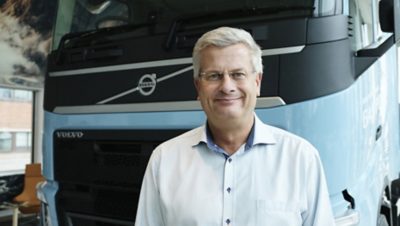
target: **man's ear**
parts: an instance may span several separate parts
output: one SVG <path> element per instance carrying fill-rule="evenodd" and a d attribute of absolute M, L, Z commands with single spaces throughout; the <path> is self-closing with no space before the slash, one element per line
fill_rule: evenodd
<path fill-rule="evenodd" d="M 198 85 L 199 81 L 198 79 L 194 79 L 194 85 L 196 89 L 197 95 L 197 100 L 199 100 L 199 95 L 198 97 L 199 91 L 199 83 Z"/>
<path fill-rule="evenodd" d="M 261 83 L 263 74 L 261 73 L 257 73 L 256 78 L 257 94 L 257 96 L 260 96 L 261 88 Z"/>

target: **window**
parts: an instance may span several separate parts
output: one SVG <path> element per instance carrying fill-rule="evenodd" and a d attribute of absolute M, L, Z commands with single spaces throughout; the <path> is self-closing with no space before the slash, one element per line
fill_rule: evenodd
<path fill-rule="evenodd" d="M 190 29 L 209 24 L 215 24 L 218 20 L 221 25 L 229 21 L 270 20 L 281 18 L 310 17 L 328 16 L 342 13 L 341 8 L 342 1 L 336 0 L 254 0 L 250 1 L 234 0 L 188 0 L 184 1 L 176 0 L 133 0 L 129 1 L 111 0 L 60 0 L 57 15 L 52 48 L 57 48 L 63 35 L 69 33 L 79 34 L 79 32 L 128 25 L 132 25 L 125 28 L 125 32 L 139 36 L 143 35 L 168 34 L 171 30 L 171 26 L 178 21 L 180 28 Z M 68 45 L 75 45 L 76 39 L 69 42 L 64 43 Z M 90 35 L 96 35 L 92 31 Z"/>
<path fill-rule="evenodd" d="M 28 101 L 32 101 L 32 92 L 23 90 L 14 90 L 13 95 L 14 93 L 14 99 L 17 100 Z"/>
<path fill-rule="evenodd" d="M 33 95 L 32 91 L 22 90 L 13 89 L 5 88 L 0 88 L 0 101 L 21 101 L 32 102 Z"/>
<path fill-rule="evenodd" d="M 350 32 L 352 43 L 352 49 L 355 51 L 366 48 L 374 48 L 374 44 L 381 40 L 383 34 L 380 29 L 378 11 L 379 0 L 349 0 L 350 18 Z"/>
<path fill-rule="evenodd" d="M 0 132 L 0 152 L 8 152 L 12 150 L 12 134 L 8 132 Z"/>
<path fill-rule="evenodd" d="M 0 88 L 0 175 L 6 175 L 24 171 L 25 165 L 31 162 L 32 156 L 32 130 L 33 108 L 33 91 L 15 89 L 5 88 Z"/>
<path fill-rule="evenodd" d="M 16 150 L 25 150 L 29 151 L 31 147 L 31 133 L 29 132 L 16 132 L 15 135 L 15 146 Z"/>
<path fill-rule="evenodd" d="M 0 88 L 0 99 L 11 99 L 12 94 L 12 90 L 10 89 L 8 89 Z"/>

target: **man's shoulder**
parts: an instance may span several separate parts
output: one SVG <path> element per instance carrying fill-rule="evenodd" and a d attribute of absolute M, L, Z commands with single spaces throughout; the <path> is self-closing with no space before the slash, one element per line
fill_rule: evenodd
<path fill-rule="evenodd" d="M 315 148 L 309 141 L 302 137 L 296 134 L 286 130 L 285 129 L 263 123 L 261 127 L 263 128 L 261 129 L 267 133 L 270 133 L 271 135 L 274 139 L 277 145 L 281 145 L 295 147 L 301 147 L 314 150 Z"/>
<path fill-rule="evenodd" d="M 181 134 L 168 140 L 167 140 L 160 144 L 160 147 L 168 147 L 187 146 L 191 146 L 199 143 L 204 132 L 204 126 L 200 126 L 200 127 L 195 128 Z"/>
<path fill-rule="evenodd" d="M 301 142 L 305 141 L 303 138 L 293 133 L 286 130 L 286 129 L 275 126 L 276 125 L 267 124 L 257 117 L 256 118 L 256 133 L 262 137 L 269 137 L 270 140 L 275 140 L 276 142 L 284 140 L 293 140 Z"/>
<path fill-rule="evenodd" d="M 191 151 L 196 143 L 196 141 L 198 145 L 200 139 L 202 135 L 203 129 L 202 127 L 197 127 L 199 128 L 192 129 L 182 134 L 165 141 L 158 145 L 154 150 L 152 154 L 152 158 L 153 162 L 160 162 L 163 158 L 165 162 L 174 162 L 178 159 L 185 159 L 191 156 L 194 152 Z"/>
<path fill-rule="evenodd" d="M 272 133 L 275 138 L 284 139 L 291 139 L 299 141 L 299 142 L 304 141 L 305 141 L 305 139 L 287 130 L 286 129 L 271 125 L 265 124 L 263 125 L 264 129 L 265 129 Z"/>

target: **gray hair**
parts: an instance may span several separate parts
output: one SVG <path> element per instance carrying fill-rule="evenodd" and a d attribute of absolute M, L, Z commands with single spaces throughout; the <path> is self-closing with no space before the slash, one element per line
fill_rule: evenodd
<path fill-rule="evenodd" d="M 204 34 L 199 38 L 194 47 L 192 57 L 193 57 L 193 61 L 194 79 L 198 79 L 200 71 L 200 54 L 202 50 L 209 46 L 224 47 L 240 43 L 245 45 L 249 48 L 251 56 L 251 61 L 253 69 L 256 73 L 263 73 L 262 56 L 261 50 L 250 34 L 246 31 L 242 29 L 227 27 L 221 27 L 210 31 Z"/>

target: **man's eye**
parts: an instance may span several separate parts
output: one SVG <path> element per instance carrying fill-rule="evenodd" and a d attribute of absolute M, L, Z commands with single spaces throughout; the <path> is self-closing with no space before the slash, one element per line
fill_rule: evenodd
<path fill-rule="evenodd" d="M 234 79 L 244 79 L 246 76 L 247 75 L 243 72 L 233 72 L 235 73 L 231 73 L 231 77 Z"/>
<path fill-rule="evenodd" d="M 207 75 L 206 78 L 207 80 L 216 81 L 214 80 L 219 80 L 221 76 L 220 75 L 219 73 L 211 73 Z"/>

